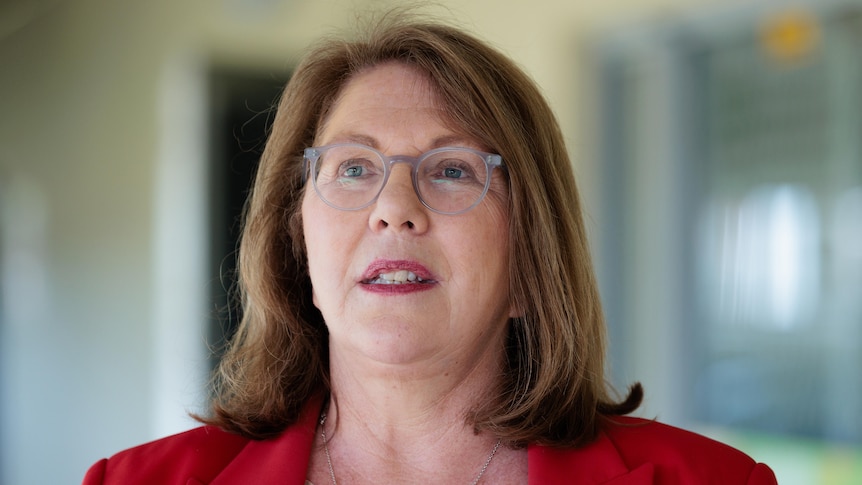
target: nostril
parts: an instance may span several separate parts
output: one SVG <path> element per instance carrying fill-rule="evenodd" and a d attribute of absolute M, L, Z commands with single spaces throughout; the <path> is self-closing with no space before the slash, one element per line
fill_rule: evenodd
<path fill-rule="evenodd" d="M 414 228 L 414 224 L 413 222 L 408 220 L 406 223 L 408 227 L 408 228 L 412 229 Z"/>

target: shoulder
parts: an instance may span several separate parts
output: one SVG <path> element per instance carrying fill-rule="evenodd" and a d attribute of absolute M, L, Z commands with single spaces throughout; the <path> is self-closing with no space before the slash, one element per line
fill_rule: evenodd
<path fill-rule="evenodd" d="M 749 456 L 737 449 L 699 434 L 654 421 L 628 417 L 617 417 L 607 422 L 602 430 L 629 467 L 636 467 L 646 463 L 654 464 L 656 483 L 763 483 L 776 483 L 771 471 L 765 466 L 757 463 Z"/>
<path fill-rule="evenodd" d="M 102 460 L 91 467 L 84 480 L 84 485 L 120 483 L 127 484 L 138 483 L 143 484 L 174 482 L 178 476 L 194 477 L 204 483 L 208 482 L 239 454 L 250 441 L 246 438 L 226 432 L 214 427 L 204 426 L 125 450 L 106 460 Z"/>
<path fill-rule="evenodd" d="M 776 485 L 776 480 L 771 470 L 737 449 L 695 433 L 653 421 L 627 417 L 615 417 L 606 420 L 597 439 L 588 445 L 573 449 L 555 449 L 539 446 L 530 447 L 529 452 L 531 482 L 552 485 L 588 484 L 667 485 L 709 484 L 734 485 Z"/>
<path fill-rule="evenodd" d="M 316 397 L 307 403 L 298 421 L 288 426 L 274 437 L 262 440 L 253 440 L 209 426 L 201 427 L 126 450 L 93 465 L 85 477 L 83 485 L 144 485 L 170 483 L 197 484 L 273 483 L 304 483 L 322 400 Z"/>
<path fill-rule="evenodd" d="M 705 451 L 711 454 L 718 453 L 731 459 L 737 459 L 746 460 L 746 456 L 734 448 L 696 433 L 655 421 L 630 417 L 614 417 L 605 422 L 602 430 L 621 452 L 634 456 L 663 454 L 674 455 L 681 453 L 689 455 L 698 451 Z"/>

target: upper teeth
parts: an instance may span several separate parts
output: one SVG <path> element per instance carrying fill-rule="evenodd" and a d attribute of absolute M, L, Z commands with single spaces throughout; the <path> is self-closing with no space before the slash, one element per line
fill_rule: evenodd
<path fill-rule="evenodd" d="M 424 280 L 409 270 L 398 270 L 391 272 L 379 274 L 377 278 L 371 280 L 371 283 L 390 284 L 399 284 L 407 282 L 421 282 Z"/>

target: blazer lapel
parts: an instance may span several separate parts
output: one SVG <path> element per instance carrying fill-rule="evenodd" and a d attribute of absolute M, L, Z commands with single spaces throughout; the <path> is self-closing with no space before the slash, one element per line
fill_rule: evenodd
<path fill-rule="evenodd" d="M 602 484 L 604 485 L 652 485 L 654 482 L 654 468 L 652 464 L 645 464 L 638 467 L 629 473 L 627 473 L 611 480 Z"/>
<path fill-rule="evenodd" d="M 210 484 L 212 485 L 230 485 L 238 483 L 281 483 L 289 485 L 304 485 L 322 400 L 322 395 L 310 400 L 298 422 L 277 437 L 269 440 L 249 442 Z M 652 464 L 645 464 L 630 470 L 611 441 L 602 432 L 595 442 L 579 449 L 562 449 L 539 446 L 528 446 L 529 485 L 654 485 L 654 469 Z M 191 478 L 189 485 L 198 483 Z"/>
<path fill-rule="evenodd" d="M 230 485 L 240 483 L 278 483 L 290 485 L 304 485 L 319 414 L 323 398 L 319 396 L 310 400 L 298 422 L 276 438 L 262 441 L 251 441 L 210 484 L 213 485 Z"/>
<path fill-rule="evenodd" d="M 654 470 L 652 464 L 645 464 L 630 470 L 611 441 L 602 432 L 595 442 L 579 449 L 561 449 L 539 446 L 528 446 L 529 485 L 654 485 Z"/>

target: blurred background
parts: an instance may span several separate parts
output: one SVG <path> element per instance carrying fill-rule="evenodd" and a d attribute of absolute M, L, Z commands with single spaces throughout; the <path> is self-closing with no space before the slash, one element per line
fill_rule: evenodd
<path fill-rule="evenodd" d="M 617 0 L 610 2 L 540 0 L 502 5 L 494 0 L 444 0 L 430 10 L 467 28 L 513 57 L 537 80 L 557 112 L 569 144 L 584 200 L 611 333 L 611 375 L 620 389 L 637 380 L 644 383 L 648 398 L 640 414 L 721 438 L 773 466 L 782 484 L 862 484 L 862 25 L 862 0 L 809 1 Z M 237 217 L 262 144 L 271 106 L 306 46 L 317 38 L 354 24 L 357 13 L 392 4 L 368 0 L 252 0 L 115 2 L 110 0 L 1 0 L 0 17 L 0 484 L 76 484 L 92 462 L 127 447 L 196 425 L 186 413 L 202 410 L 213 351 L 232 329 L 224 309 L 238 227 Z"/>

